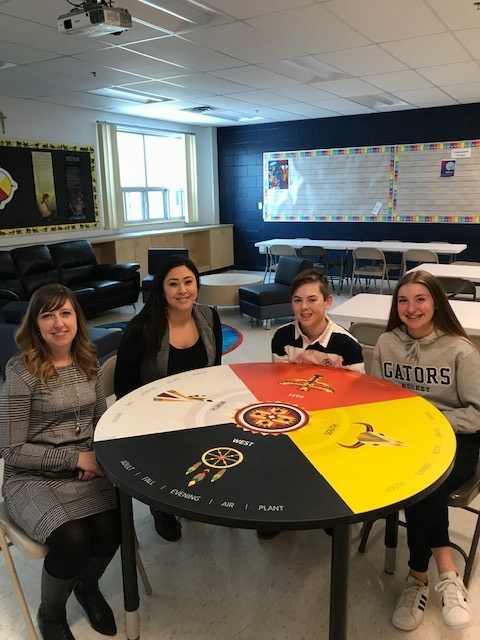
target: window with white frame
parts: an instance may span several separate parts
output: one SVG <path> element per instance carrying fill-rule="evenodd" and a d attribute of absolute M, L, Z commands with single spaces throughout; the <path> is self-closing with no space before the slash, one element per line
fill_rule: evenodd
<path fill-rule="evenodd" d="M 180 221 L 192 219 L 194 212 L 188 211 L 195 199 L 188 193 L 194 182 L 191 175 L 195 169 L 192 163 L 195 154 L 188 151 L 194 141 L 194 136 L 169 131 L 149 132 L 139 132 L 117 127 L 117 144 L 119 167 L 119 176 L 123 202 L 124 224 L 169 221 Z"/>

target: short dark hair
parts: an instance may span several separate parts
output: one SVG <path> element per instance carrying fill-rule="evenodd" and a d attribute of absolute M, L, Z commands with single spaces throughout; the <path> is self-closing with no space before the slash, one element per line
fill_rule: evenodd
<path fill-rule="evenodd" d="M 435 308 L 433 318 L 434 326 L 447 334 L 454 335 L 458 335 L 467 338 L 467 334 L 461 325 L 452 308 L 449 302 L 445 292 L 439 280 L 427 271 L 420 270 L 416 270 L 405 274 L 398 282 L 395 288 L 392 299 L 392 304 L 388 321 L 386 331 L 390 331 L 402 325 L 398 310 L 398 298 L 400 288 L 408 284 L 419 284 L 425 286 L 430 293 L 433 299 Z"/>
<path fill-rule="evenodd" d="M 320 291 L 325 299 L 332 294 L 327 278 L 321 272 L 315 269 L 306 269 L 299 273 L 293 280 L 290 287 L 290 293 L 292 298 L 298 289 L 305 284 L 312 283 L 318 283 Z"/>

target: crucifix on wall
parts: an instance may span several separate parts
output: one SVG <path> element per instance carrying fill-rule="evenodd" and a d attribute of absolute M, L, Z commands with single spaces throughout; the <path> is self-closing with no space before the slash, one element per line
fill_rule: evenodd
<path fill-rule="evenodd" d="M 0 111 L 0 120 L 1 124 L 2 134 L 5 134 L 5 123 L 6 117 L 3 112 Z"/>

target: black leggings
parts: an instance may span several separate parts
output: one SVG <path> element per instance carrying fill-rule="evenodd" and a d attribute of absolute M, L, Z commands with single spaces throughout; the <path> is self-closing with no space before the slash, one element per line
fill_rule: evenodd
<path fill-rule="evenodd" d="M 120 543 L 120 522 L 118 510 L 114 509 L 76 520 L 70 521 L 62 525 L 52 532 L 45 542 L 50 548 L 44 562 L 44 566 L 48 574 L 61 579 L 68 579 L 78 576 L 86 567 L 90 558 L 108 558 L 114 555 Z"/>
<path fill-rule="evenodd" d="M 455 462 L 452 471 L 442 485 L 425 498 L 411 507 L 405 509 L 407 528 L 407 539 L 410 553 L 409 568 L 419 572 L 427 572 L 432 548 L 449 546 L 450 542 L 448 531 L 448 496 L 451 491 L 457 488 L 474 475 L 479 458 L 480 434 L 456 434 L 457 448 Z"/>

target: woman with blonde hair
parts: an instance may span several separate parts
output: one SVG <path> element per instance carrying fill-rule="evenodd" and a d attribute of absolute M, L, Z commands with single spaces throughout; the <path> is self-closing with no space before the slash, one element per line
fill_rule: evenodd
<path fill-rule="evenodd" d="M 439 281 L 429 273 L 420 270 L 408 273 L 398 282 L 393 295 L 391 310 L 385 333 L 381 335 L 374 349 L 372 374 L 414 391 L 428 400 L 440 410 L 455 431 L 457 450 L 453 470 L 440 487 L 414 505 L 405 509 L 410 568 L 404 589 L 395 607 L 392 622 L 397 628 L 408 631 L 417 628 L 422 622 L 429 592 L 427 573 L 430 557 L 434 555 L 440 579 L 435 588 L 442 596 L 442 617 L 446 627 L 456 630 L 468 627 L 471 622 L 471 612 L 468 593 L 456 570 L 450 545 L 448 529 L 448 494 L 474 475 L 479 457 L 480 435 L 480 395 L 478 389 L 480 374 L 480 355 L 477 349 L 469 340 L 453 311 Z"/>
<path fill-rule="evenodd" d="M 83 314 L 72 292 L 61 284 L 49 284 L 35 291 L 15 337 L 20 353 L 8 361 L 5 382 L 0 399 L 0 452 L 5 461 L 3 492 L 6 507 L 12 519 L 32 538 L 49 546 L 49 552 L 45 558 L 41 583 L 41 602 L 38 614 L 38 625 L 44 640 L 73 640 L 73 636 L 67 622 L 65 605 L 72 590 L 85 610 L 94 629 L 105 635 L 116 635 L 116 626 L 112 611 L 98 588 L 98 581 L 110 562 L 119 544 L 119 525 L 114 488 L 103 475 L 92 449 L 94 429 L 106 406 L 94 345 L 90 342 Z"/>

